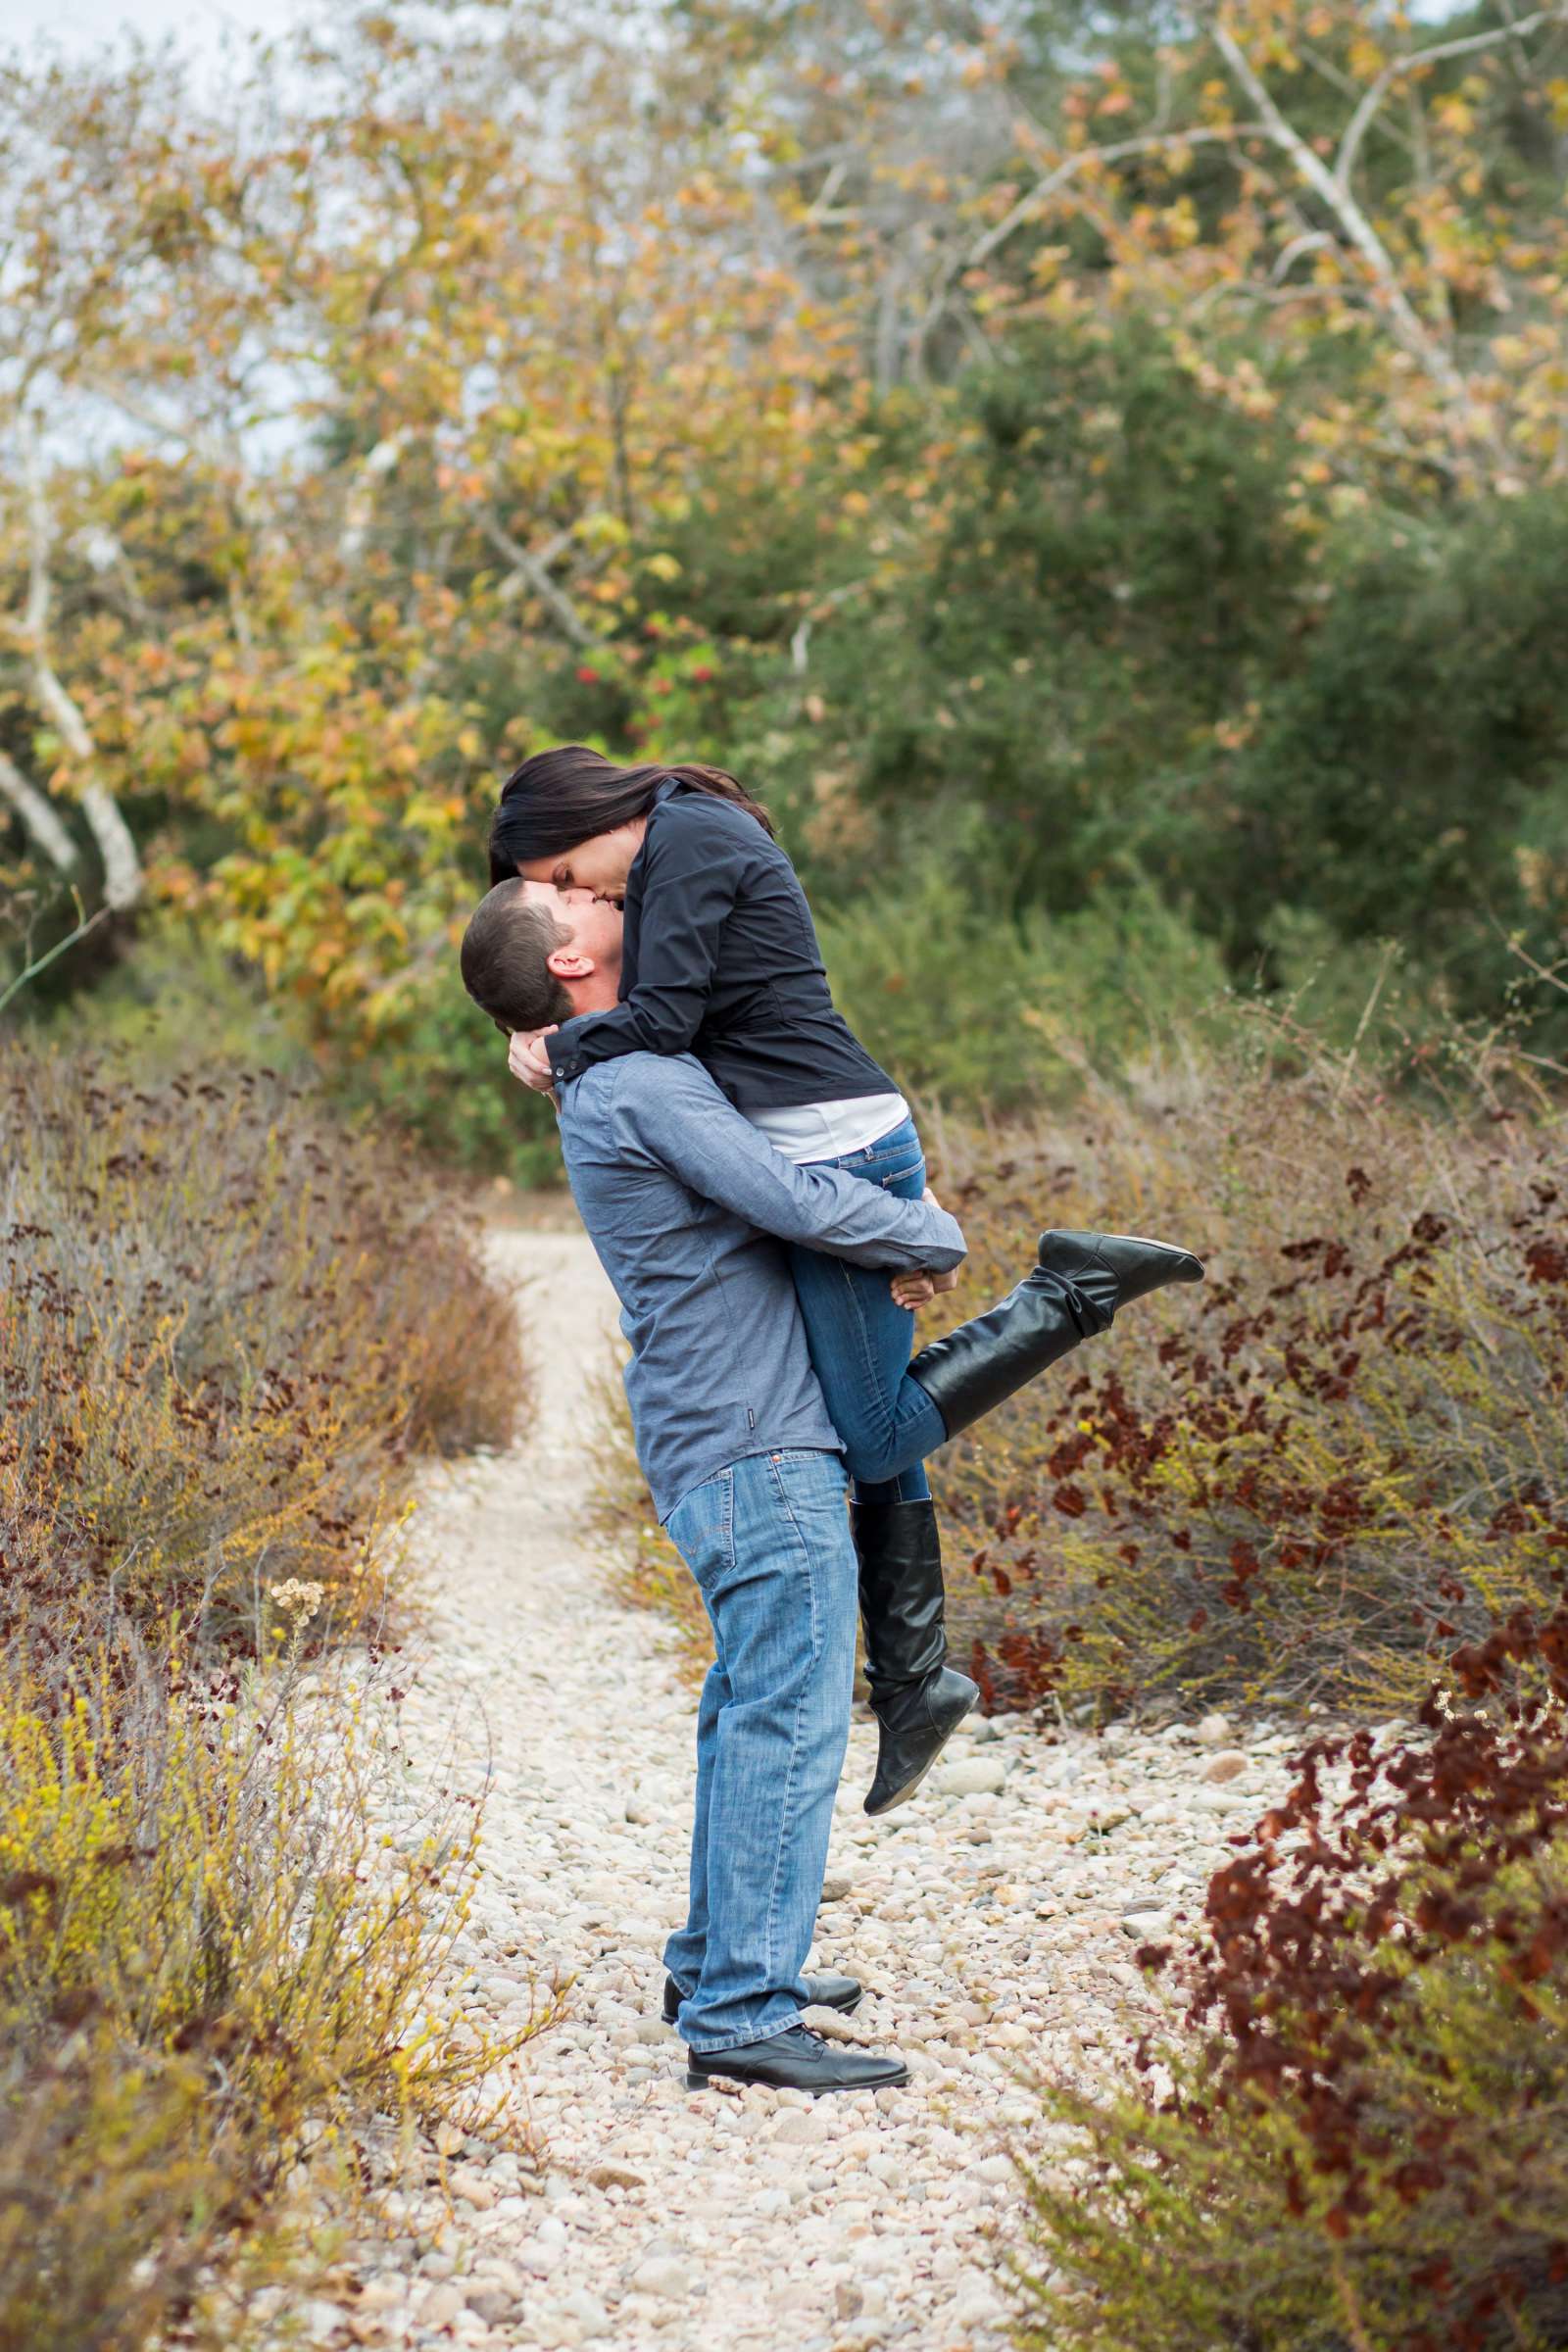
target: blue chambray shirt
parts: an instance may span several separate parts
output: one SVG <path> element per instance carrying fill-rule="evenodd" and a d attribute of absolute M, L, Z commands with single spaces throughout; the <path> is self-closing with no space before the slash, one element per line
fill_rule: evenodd
<path fill-rule="evenodd" d="M 744 1456 L 786 1448 L 843 1450 L 808 1359 L 804 1327 L 783 1243 L 798 1242 L 873 1268 L 946 1271 L 960 1263 L 966 1249 L 956 1219 L 925 1201 L 902 1201 L 872 1183 L 830 1166 L 797 1166 L 774 1152 L 693 1056 L 635 1052 L 592 1066 L 560 1088 L 561 1132 L 567 1178 L 590 1239 L 622 1305 L 621 1328 L 633 1350 L 624 1377 L 638 1455 L 662 1523 L 690 1489 Z"/>

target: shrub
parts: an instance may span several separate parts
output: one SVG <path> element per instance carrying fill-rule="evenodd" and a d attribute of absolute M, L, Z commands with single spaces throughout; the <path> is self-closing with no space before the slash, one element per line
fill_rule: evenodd
<path fill-rule="evenodd" d="M 149 2342 L 232 2343 L 247 2282 L 311 2274 L 319 2253 L 289 2218 L 290 2177 L 309 2146 L 341 2196 L 368 2184 L 371 2127 L 467 2094 L 500 2058 L 431 1989 L 465 1915 L 477 1846 L 474 1797 L 455 1793 L 406 1851 L 377 1837 L 372 1799 L 393 1688 L 385 1649 L 395 1532 L 419 1452 L 507 1440 L 524 1400 L 514 1303 L 488 1279 L 466 1213 L 378 1146 L 342 1137 L 276 1079 L 170 1077 L 148 1086 L 11 1045 L 0 1056 L 9 1153 L 0 1185 L 0 2352 L 136 2352 Z M 343 1634 L 358 1635 L 352 1687 L 321 1653 Z M 309 1697 L 297 1672 L 305 1649 L 318 1653 Z"/>
<path fill-rule="evenodd" d="M 369 1823 L 377 1708 L 341 1699 L 301 1712 L 284 1678 L 263 1693 L 227 1670 L 202 1671 L 175 1642 L 160 1655 L 143 1649 L 133 1687 L 117 1678 L 111 1657 L 80 1657 L 76 1688 L 30 1678 L 12 1656 L 0 1677 L 0 2347 L 136 2347 L 177 2322 L 182 2341 L 218 2345 L 235 2340 L 234 2295 L 263 2277 L 308 2273 L 318 2258 L 286 2219 L 288 2177 L 312 2144 L 324 2188 L 352 2189 L 370 2122 L 428 2111 L 476 2089 L 504 2052 L 467 2036 L 430 1987 L 466 1916 L 478 1838 L 475 1816 L 449 1805 L 415 1853 L 388 1854 Z"/>
<path fill-rule="evenodd" d="M 90 1025 L 95 1054 L 120 1062 L 128 1057 L 142 1076 L 174 1076 L 199 1063 L 205 1075 L 233 1080 L 265 1064 L 304 1090 L 318 1088 L 338 1128 L 368 1132 L 442 1168 L 507 1171 L 517 1184 L 555 1184 L 562 1180 L 554 1116 L 546 1101 L 518 1085 L 507 1069 L 505 1044 L 460 987 L 455 940 L 438 959 L 422 961 L 369 1034 L 358 1027 L 359 1008 L 329 1007 L 315 996 L 269 989 L 260 969 L 214 946 L 211 931 L 168 911 L 144 921 L 88 995 L 78 956 L 57 965 L 19 1002 L 52 1051 L 74 1055 L 85 1023 Z M 473 883 L 474 904 L 482 893 L 482 870 Z"/>
<path fill-rule="evenodd" d="M 1075 2151 L 1064 2168 L 1025 2159 L 1031 2247 L 1045 2253 L 1051 2276 L 1008 2256 L 1026 2344 L 1073 2352 L 1472 2352 L 1561 2343 L 1568 2328 L 1568 1609 L 1515 1613 L 1452 1659 L 1451 1684 L 1429 1692 L 1417 1736 L 1380 1751 L 1365 1731 L 1305 1749 L 1294 1788 L 1209 1883 L 1202 1932 L 1182 1963 L 1198 2040 L 1141 2052 L 1142 2084 L 1121 2089 L 1043 2085 L 1046 2115 Z"/>
<path fill-rule="evenodd" d="M 1102 893 L 1077 913 L 1053 918 L 1038 910 L 1014 921 L 999 905 L 979 905 L 934 864 L 876 898 L 873 917 L 846 910 L 825 917 L 818 928 L 837 1006 L 863 1043 L 906 1091 L 969 1111 L 1016 1112 L 1045 1102 L 1069 1102 L 1081 1092 L 1084 1064 L 1111 1072 L 1171 1049 L 1178 1021 L 1193 1027 L 1206 1002 L 1221 1000 L 1225 981 L 1217 954 L 1145 884 L 1134 880 L 1117 899 Z"/>
<path fill-rule="evenodd" d="M 253 1645 L 264 1633 L 266 1588 L 297 1577 L 322 1583 L 338 1620 L 356 1621 L 384 1603 L 374 1548 L 407 1489 L 416 1451 L 507 1441 L 522 1405 L 514 1307 L 483 1274 L 470 1231 L 450 1200 L 368 1139 L 344 1138 L 281 1082 L 245 1072 L 213 1081 L 177 1075 L 143 1089 L 81 1058 L 0 1052 L 9 1153 L 0 1184 L 0 1538 L 10 1560 L 10 1608 L 111 1583 L 120 1597 L 200 1610 L 214 1638 L 245 1626 Z"/>
<path fill-rule="evenodd" d="M 1568 1280 L 1559 1123 L 1548 1111 L 1479 1097 L 1473 1118 L 1396 1102 L 1344 1059 L 1281 1068 L 1268 1029 L 1250 1057 L 1231 1051 L 1129 1096 L 1096 1083 L 1075 1118 L 977 1136 L 938 1122 L 938 1192 L 962 1219 L 972 1253 L 961 1292 L 925 1314 L 931 1331 L 1009 1286 L 1031 1263 L 1036 1230 L 1054 1224 L 1162 1234 L 1196 1249 L 1208 1264 L 1206 1284 L 1140 1302 L 1103 1335 L 937 1456 L 934 1481 L 950 1529 L 950 1593 L 969 1576 L 984 1598 L 954 1604 L 990 1706 L 1031 1704 L 1049 1693 L 1102 1709 L 1312 1698 L 1385 1711 L 1415 1702 L 1446 1645 L 1522 1604 L 1540 1606 L 1568 1545 Z"/>
<path fill-rule="evenodd" d="M 1547 1105 L 1501 1099 L 1488 1074 L 1449 1073 L 1451 1101 L 1393 1099 L 1350 1059 L 1283 1049 L 1277 1022 L 1253 1017 L 1117 1087 L 1079 1064 L 1079 1103 L 1025 1125 L 919 1111 L 938 1193 L 962 1221 L 970 1251 L 959 1290 L 922 1312 L 922 1340 L 980 1310 L 1026 1273 L 1045 1225 L 1159 1233 L 1194 1247 L 1208 1264 L 1205 1284 L 1142 1300 L 1105 1334 L 940 1450 L 929 1466 L 944 1530 L 950 1637 L 995 1711 L 1054 1702 L 1093 1715 L 1141 1706 L 1191 1713 L 1239 1702 L 1349 1704 L 1383 1714 L 1414 1703 L 1450 1642 L 1546 1594 L 1568 1544 L 1568 1275 L 1557 1121 Z M 685 1619 L 688 1595 L 648 1517 L 624 1415 L 605 1422 L 604 1472 L 620 1524 L 642 1523 L 637 1590 Z"/>

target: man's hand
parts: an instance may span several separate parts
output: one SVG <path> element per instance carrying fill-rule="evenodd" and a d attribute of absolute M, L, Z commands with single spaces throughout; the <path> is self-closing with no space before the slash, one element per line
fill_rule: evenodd
<path fill-rule="evenodd" d="M 893 1277 L 890 1286 L 895 1302 L 902 1307 L 911 1309 L 926 1303 L 935 1296 L 950 1293 L 957 1288 L 958 1273 L 956 1268 L 934 1274 L 919 1271 L 904 1272 Z M 928 1185 L 924 1190 L 923 1198 L 935 1207 L 942 1205 Z"/>
<path fill-rule="evenodd" d="M 958 1281 L 957 1269 L 953 1269 L 942 1273 L 906 1272 L 894 1276 L 891 1281 L 892 1294 L 896 1303 L 905 1308 L 913 1308 L 928 1302 L 934 1296 L 956 1291 Z"/>
<path fill-rule="evenodd" d="M 550 1093 L 554 1091 L 554 1077 L 542 1040 L 555 1031 L 559 1024 L 550 1024 L 541 1030 L 513 1032 L 509 1048 L 509 1067 L 513 1075 L 535 1091 Z"/>

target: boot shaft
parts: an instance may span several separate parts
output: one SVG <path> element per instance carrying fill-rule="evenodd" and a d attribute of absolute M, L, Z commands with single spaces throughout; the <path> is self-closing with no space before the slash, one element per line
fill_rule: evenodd
<path fill-rule="evenodd" d="M 947 1655 L 941 1548 L 934 1504 L 928 1500 L 852 1504 L 852 1523 L 859 1564 L 859 1593 L 867 1681 L 874 1698 L 891 1688 L 919 1680 L 944 1664 Z"/>

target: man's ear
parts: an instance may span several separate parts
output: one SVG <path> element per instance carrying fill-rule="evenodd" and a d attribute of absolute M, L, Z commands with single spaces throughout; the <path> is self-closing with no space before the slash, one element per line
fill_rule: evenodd
<path fill-rule="evenodd" d="M 560 948 L 551 951 L 547 957 L 547 969 L 561 980 L 587 979 L 595 968 L 593 957 L 570 948 Z"/>

